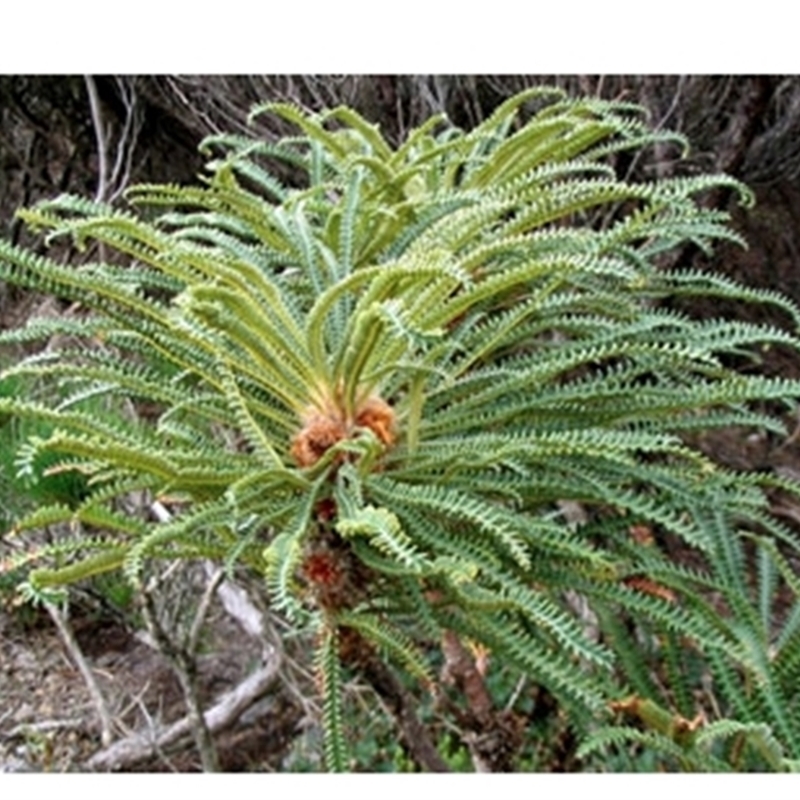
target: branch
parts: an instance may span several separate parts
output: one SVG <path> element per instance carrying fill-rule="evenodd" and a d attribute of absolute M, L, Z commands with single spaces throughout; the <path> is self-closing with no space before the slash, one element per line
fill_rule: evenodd
<path fill-rule="evenodd" d="M 224 570 L 216 591 L 216 595 L 227 613 L 234 618 L 246 633 L 257 641 L 263 641 L 267 633 L 268 624 L 263 614 L 253 603 L 245 590 L 241 587 L 224 578 Z M 215 575 L 213 563 L 209 561 L 204 561 L 203 565 L 206 575 L 210 580 Z"/>
<path fill-rule="evenodd" d="M 193 657 L 196 655 L 203 626 L 206 620 L 211 603 L 216 592 L 224 577 L 224 570 L 221 568 L 215 571 L 207 569 L 206 573 L 208 580 L 206 588 L 201 598 L 190 629 L 187 635 L 185 649 L 189 656 Z"/>
<path fill-rule="evenodd" d="M 183 646 L 173 641 L 159 621 L 151 593 L 145 590 L 141 598 L 141 609 L 150 634 L 161 652 L 170 662 L 179 681 L 188 711 L 187 717 L 201 760 L 204 772 L 219 772 L 218 760 L 214 743 L 202 712 L 197 692 L 197 678 L 196 662 L 192 654 Z"/>
<path fill-rule="evenodd" d="M 93 704 L 98 714 L 101 725 L 101 740 L 104 746 L 108 746 L 113 739 L 112 728 L 112 718 L 98 684 L 85 658 L 66 618 L 54 604 L 45 602 L 45 606 L 57 628 L 64 644 L 82 676 L 89 692 Z"/>
<path fill-rule="evenodd" d="M 384 700 L 395 719 L 400 730 L 405 747 L 415 762 L 428 772 L 451 772 L 452 770 L 442 758 L 431 739 L 427 729 L 418 719 L 413 699 L 393 673 L 376 655 L 373 654 L 360 664 L 362 672 L 378 695 Z"/>
<path fill-rule="evenodd" d="M 101 202 L 106 199 L 108 166 L 107 162 L 106 141 L 105 129 L 103 123 L 99 97 L 94 77 L 85 74 L 84 79 L 88 94 L 91 114 L 97 144 L 98 160 L 98 185 L 94 201 Z"/>
<path fill-rule="evenodd" d="M 138 734 L 132 735 L 93 755 L 84 765 L 86 769 L 96 771 L 113 771 L 131 767 L 156 755 L 159 750 L 163 750 L 192 735 L 194 718 L 189 714 L 157 733 L 151 738 Z M 246 709 L 266 693 L 278 677 L 281 660 L 276 650 L 268 649 L 264 653 L 263 666 L 222 697 L 214 706 L 203 714 L 205 725 L 210 733 L 214 734 L 228 727 L 236 721 Z"/>
<path fill-rule="evenodd" d="M 484 677 L 478 669 L 474 660 L 454 632 L 445 629 L 442 641 L 442 650 L 445 661 L 442 672 L 443 676 L 442 682 L 454 684 L 463 692 L 465 698 L 474 723 L 484 725 L 491 717 L 494 704 L 484 682 Z"/>
<path fill-rule="evenodd" d="M 453 631 L 445 630 L 442 642 L 442 650 L 445 660 L 442 672 L 442 683 L 456 685 L 466 701 L 466 712 L 454 707 L 453 714 L 468 729 L 461 737 L 467 746 L 476 772 L 509 772 L 514 770 L 514 758 L 520 746 L 523 720 L 514 713 L 512 702 L 503 710 L 496 710 L 485 681 L 485 666 L 480 665 L 480 657 L 474 658 Z"/>

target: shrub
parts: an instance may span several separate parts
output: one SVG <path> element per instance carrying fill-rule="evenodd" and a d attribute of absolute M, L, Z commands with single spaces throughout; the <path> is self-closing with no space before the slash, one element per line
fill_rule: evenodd
<path fill-rule="evenodd" d="M 314 637 L 324 712 L 326 762 L 332 770 L 350 767 L 341 688 L 346 670 L 365 676 L 399 718 L 405 745 L 420 766 L 441 768 L 409 713 L 411 698 L 431 696 L 466 728 L 475 764 L 509 770 L 525 738 L 524 719 L 490 691 L 475 658 L 516 671 L 555 698 L 589 768 L 600 768 L 599 753 L 618 769 L 636 768 L 641 745 L 672 769 L 789 769 L 800 756 L 800 715 L 793 687 L 800 666 L 797 536 L 770 516 L 766 488 L 796 489 L 771 473 L 733 473 L 689 444 L 696 431 L 727 425 L 784 433 L 777 409 L 800 394 L 800 383 L 736 370 L 764 346 L 798 346 L 794 332 L 727 319 L 696 319 L 660 301 L 703 296 L 772 304 L 798 323 L 800 312 L 789 300 L 699 270 L 670 267 L 665 256 L 688 244 L 707 249 L 717 240 L 739 241 L 723 213 L 696 200 L 708 188 L 727 188 L 748 204 L 751 192 L 730 177 L 703 175 L 635 183 L 616 176 L 614 163 L 657 142 L 685 144 L 678 135 L 649 131 L 640 108 L 535 89 L 511 98 L 469 133 L 433 117 L 393 150 L 375 127 L 346 107 L 311 115 L 284 103 L 258 108 L 296 125 L 300 134 L 274 143 L 220 135 L 203 142 L 212 159 L 202 186 L 143 185 L 127 191 L 131 211 L 65 195 L 19 214 L 29 225 L 126 258 L 68 267 L 5 243 L 0 244 L 0 278 L 81 304 L 87 312 L 77 320 L 34 320 L 2 339 L 25 342 L 67 333 L 70 346 L 24 359 L 3 374 L 54 381 L 62 397 L 51 406 L 21 397 L 0 399 L 0 412 L 52 424 L 53 434 L 29 441 L 16 461 L 24 471 L 43 453 L 58 453 L 57 471 L 73 470 L 88 478 L 89 495 L 76 507 L 53 501 L 16 521 L 18 535 L 68 520 L 71 533 L 13 563 L 34 566 L 23 589 L 40 599 L 92 574 L 121 569 L 135 587 L 148 559 L 211 558 L 262 573 L 273 609 Z M 171 519 L 156 521 L 124 514 L 119 501 L 135 490 L 171 509 Z M 113 399 L 119 411 L 102 418 L 83 409 L 98 394 Z M 453 699 L 436 676 L 442 660 L 463 693 Z M 778 592 L 790 598 L 787 614 L 773 613 Z"/>

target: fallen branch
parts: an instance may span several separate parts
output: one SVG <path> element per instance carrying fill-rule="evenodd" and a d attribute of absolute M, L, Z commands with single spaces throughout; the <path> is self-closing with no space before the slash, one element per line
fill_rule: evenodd
<path fill-rule="evenodd" d="M 264 616 L 253 603 L 244 589 L 228 580 L 221 578 L 218 583 L 216 594 L 228 614 L 233 617 L 248 635 L 259 641 L 264 641 L 268 626 Z M 210 580 L 215 574 L 215 568 L 210 561 L 204 561 L 205 574 Z"/>
<path fill-rule="evenodd" d="M 190 714 L 157 733 L 153 738 L 136 734 L 121 740 L 93 755 L 84 765 L 87 770 L 98 771 L 117 771 L 132 766 L 154 756 L 157 752 L 177 744 L 180 740 L 191 736 L 193 722 Z M 203 714 L 205 724 L 210 733 L 217 733 L 234 723 L 246 709 L 266 693 L 278 677 L 281 660 L 276 650 L 265 651 L 264 666 L 249 676 L 232 690 L 223 695 L 215 705 Z"/>
<path fill-rule="evenodd" d="M 0 738 L 8 740 L 34 733 L 68 729 L 83 729 L 86 725 L 86 720 L 82 718 L 76 719 L 59 719 L 47 720 L 36 723 L 29 723 L 27 722 L 18 724 L 7 732 L 0 732 Z"/>

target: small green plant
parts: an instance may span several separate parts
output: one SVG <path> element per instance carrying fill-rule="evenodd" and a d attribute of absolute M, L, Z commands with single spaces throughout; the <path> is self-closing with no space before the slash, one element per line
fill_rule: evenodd
<path fill-rule="evenodd" d="M 616 176 L 614 158 L 660 142 L 686 145 L 678 135 L 650 131 L 637 105 L 565 98 L 557 90 L 535 89 L 511 98 L 469 133 L 434 117 L 393 149 L 376 127 L 345 107 L 314 115 L 281 103 L 259 108 L 297 126 L 299 134 L 274 143 L 219 135 L 202 144 L 212 159 L 202 186 L 145 185 L 128 190 L 129 211 L 66 195 L 19 214 L 32 227 L 126 255 L 124 265 L 92 261 L 75 269 L 0 242 L 0 278 L 80 303 L 88 312 L 78 320 L 34 320 L 2 341 L 33 341 L 61 333 L 82 344 L 22 360 L 2 375 L 53 381 L 63 398 L 57 406 L 18 396 L 0 399 L 0 413 L 53 425 L 52 435 L 32 438 L 15 457 L 23 471 L 46 453 L 86 479 L 89 492 L 79 505 L 47 502 L 14 522 L 16 535 L 68 521 L 69 533 L 13 562 L 31 564 L 24 590 L 37 598 L 92 575 L 121 569 L 135 588 L 148 559 L 211 558 L 263 574 L 273 609 L 314 636 L 329 769 L 351 766 L 342 685 L 349 671 L 363 675 L 397 713 L 405 746 L 423 768 L 441 767 L 409 726 L 408 698 L 443 697 L 437 676 L 443 639 L 514 670 L 551 696 L 590 768 L 593 755 L 642 746 L 676 768 L 790 768 L 800 757 L 800 711 L 793 687 L 800 663 L 797 536 L 770 516 L 765 488 L 797 489 L 774 475 L 733 473 L 687 444 L 692 432 L 731 424 L 783 434 L 781 419 L 762 410 L 767 402 L 793 408 L 800 382 L 741 373 L 732 366 L 768 345 L 799 346 L 795 332 L 725 319 L 695 319 L 659 304 L 667 298 L 713 297 L 771 304 L 798 324 L 800 310 L 779 294 L 752 290 L 714 274 L 664 266 L 661 257 L 689 243 L 707 250 L 717 240 L 739 241 L 724 212 L 704 207 L 695 199 L 709 188 L 727 188 L 748 204 L 751 192 L 730 177 L 706 175 L 636 183 Z M 507 752 L 478 754 L 490 768 L 508 768 L 527 733 L 511 706 L 501 711 L 463 690 L 473 704 L 460 717 L 478 742 L 501 738 Z M 125 514 L 122 500 L 140 491 L 172 512 L 160 521 Z M 98 395 L 148 411 L 102 417 L 84 409 Z M 776 592 L 791 598 L 787 617 L 771 614 Z M 692 556 L 685 563 L 671 555 L 670 541 Z M 480 690 L 480 670 L 460 675 Z"/>
<path fill-rule="evenodd" d="M 0 419 L 0 515 L 4 528 L 11 525 L 13 515 L 24 510 L 33 503 L 43 503 L 58 501 L 74 506 L 79 505 L 86 493 L 85 481 L 80 474 L 73 472 L 48 474 L 48 469 L 56 460 L 51 453 L 31 460 L 29 471 L 20 470 L 16 462 L 20 449 L 28 440 L 48 438 L 53 432 L 53 424 L 33 420 L 22 420 L 10 415 L 2 415 Z M 10 398 L 33 394 L 34 387 L 31 382 L 17 377 L 10 377 L 0 381 L 0 398 Z"/>
<path fill-rule="evenodd" d="M 18 517 L 33 510 L 37 505 L 60 502 L 75 509 L 86 496 L 86 482 L 82 475 L 73 471 L 49 473 L 48 469 L 58 458 L 52 453 L 43 453 L 30 461 L 28 469 L 23 471 L 18 468 L 17 457 L 28 441 L 47 438 L 53 433 L 53 424 L 31 418 L 21 419 L 9 414 L 0 414 L 0 534 L 8 531 Z M 10 398 L 33 394 L 37 388 L 35 382 L 15 375 L 0 380 L 0 398 Z M 17 570 L 4 570 L 0 575 L 0 605 L 12 597 L 21 572 Z M 6 554 L 0 549 L 0 560 Z"/>

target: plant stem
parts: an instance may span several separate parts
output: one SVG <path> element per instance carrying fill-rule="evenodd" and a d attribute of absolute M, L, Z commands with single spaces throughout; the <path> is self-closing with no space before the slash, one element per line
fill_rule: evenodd
<path fill-rule="evenodd" d="M 379 696 L 384 700 L 395 719 L 400 730 L 404 745 L 409 754 L 422 769 L 429 772 L 451 772 L 449 765 L 443 760 L 424 725 L 418 719 L 414 701 L 389 668 L 376 655 L 372 654 L 360 665 L 362 673 Z"/>

